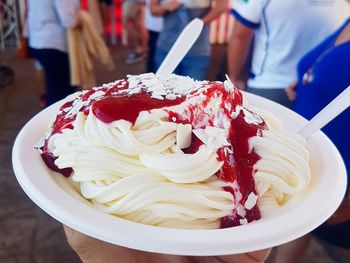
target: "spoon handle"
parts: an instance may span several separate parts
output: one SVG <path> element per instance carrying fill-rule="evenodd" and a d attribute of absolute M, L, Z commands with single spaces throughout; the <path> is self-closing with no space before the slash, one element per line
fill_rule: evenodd
<path fill-rule="evenodd" d="M 199 36 L 202 30 L 203 26 L 203 22 L 201 19 L 195 18 L 187 25 L 181 33 L 176 41 L 168 53 L 166 57 L 160 66 L 156 74 L 167 75 L 171 74 L 176 68 L 195 42 Z"/>
<path fill-rule="evenodd" d="M 300 130 L 298 133 L 306 139 L 310 138 L 313 134 L 322 128 L 342 112 L 350 106 L 350 86 L 349 86 L 341 93 L 323 109 L 309 121 L 307 125 Z"/>

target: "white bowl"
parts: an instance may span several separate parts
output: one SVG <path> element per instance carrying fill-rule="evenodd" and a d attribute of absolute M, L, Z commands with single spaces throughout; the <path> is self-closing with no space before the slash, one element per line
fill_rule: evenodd
<path fill-rule="evenodd" d="M 64 177 L 48 169 L 43 162 L 40 155 L 34 146 L 45 133 L 50 122 L 56 114 L 62 102 L 58 102 L 38 114 L 29 121 L 18 134 L 13 148 L 12 159 L 14 171 L 18 181 L 25 192 L 36 204 L 55 219 L 72 228 L 87 235 L 115 244 L 144 251 L 182 255 L 196 255 L 200 256 L 233 254 L 247 252 L 276 246 L 297 238 L 313 230 L 331 216 L 339 205 L 345 193 L 347 180 L 345 166 L 339 153 L 333 144 L 322 132 L 318 132 L 309 140 L 310 162 L 312 181 L 306 192 L 293 199 L 282 209 L 278 213 L 249 224 L 230 228 L 213 230 L 183 230 L 149 226 L 136 223 L 103 213 L 93 208 L 73 191 Z M 273 113 L 284 123 L 286 130 L 297 131 L 305 125 L 307 121 L 292 111 L 271 101 L 248 93 L 244 93 L 250 104 Z"/>

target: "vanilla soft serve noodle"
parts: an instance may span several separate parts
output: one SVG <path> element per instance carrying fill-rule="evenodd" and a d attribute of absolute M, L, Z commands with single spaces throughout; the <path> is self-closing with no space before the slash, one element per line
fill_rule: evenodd
<path fill-rule="evenodd" d="M 96 88 L 82 92 L 61 106 L 56 118 L 42 144 L 38 147 L 46 164 L 53 170 L 61 173 L 79 184 L 80 194 L 99 210 L 133 221 L 151 225 L 179 228 L 215 228 L 235 226 L 257 220 L 283 205 L 292 197 L 305 189 L 310 179 L 306 143 L 299 135 L 284 131 L 279 121 L 270 113 L 255 109 L 244 102 L 242 94 L 228 81 L 223 82 L 195 81 L 187 77 L 174 75 L 166 76 L 156 76 L 152 73 L 133 76 Z"/>

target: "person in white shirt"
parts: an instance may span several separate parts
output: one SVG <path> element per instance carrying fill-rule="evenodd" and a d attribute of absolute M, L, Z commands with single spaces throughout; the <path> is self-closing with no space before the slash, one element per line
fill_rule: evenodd
<path fill-rule="evenodd" d="M 80 7 L 80 0 L 28 0 L 28 27 L 29 45 L 32 54 L 40 63 L 43 67 L 45 75 L 46 89 L 46 107 L 64 98 L 76 90 L 70 84 L 70 77 L 69 64 L 66 29 L 76 26 L 78 22 L 78 11 Z"/>
<path fill-rule="evenodd" d="M 232 6 L 232 14 L 236 18 L 228 48 L 228 61 L 229 75 L 238 87 L 261 96 L 267 97 L 288 107 L 292 106 L 284 90 L 296 77 L 296 64 L 305 53 L 317 44 L 344 22 L 350 11 L 349 5 L 343 0 L 292 0 L 288 1 L 274 0 L 235 0 Z M 249 52 L 249 48 L 253 41 L 251 72 L 245 72 L 244 68 Z"/>

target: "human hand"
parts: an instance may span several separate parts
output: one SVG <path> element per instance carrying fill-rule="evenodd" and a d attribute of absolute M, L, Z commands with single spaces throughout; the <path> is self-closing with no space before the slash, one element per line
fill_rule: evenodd
<path fill-rule="evenodd" d="M 79 10 L 76 15 L 75 24 L 73 27 L 74 28 L 80 28 L 82 27 L 84 18 L 83 19 L 84 13 L 82 10 Z"/>
<path fill-rule="evenodd" d="M 240 74 L 240 76 L 235 78 L 234 78 L 231 76 L 226 75 L 226 78 L 230 78 L 228 79 L 233 83 L 235 87 L 242 91 L 246 90 L 247 86 L 247 82 L 248 78 L 247 74 Z"/>
<path fill-rule="evenodd" d="M 64 228 L 68 242 L 72 248 L 80 257 L 83 263 L 101 263 L 124 262 L 154 262 L 177 263 L 189 263 L 193 262 L 210 263 L 253 263 L 264 262 L 270 253 L 270 249 L 242 254 L 223 256 L 204 257 L 182 256 L 170 255 L 154 253 L 144 252 L 114 245 L 98 240 L 80 233 L 64 225 Z"/>
<path fill-rule="evenodd" d="M 247 84 L 246 80 L 241 79 L 237 79 L 234 81 L 234 85 L 240 90 L 244 91 L 246 88 L 246 84 Z"/>
<path fill-rule="evenodd" d="M 290 101 L 294 101 L 296 98 L 296 87 L 297 83 L 298 82 L 294 81 L 288 85 L 285 89 L 286 95 L 287 93 L 288 98 Z"/>
<path fill-rule="evenodd" d="M 178 9 L 182 4 L 180 1 L 176 0 L 167 0 L 169 1 L 165 1 L 162 5 L 165 10 L 169 12 L 172 12 Z"/>

